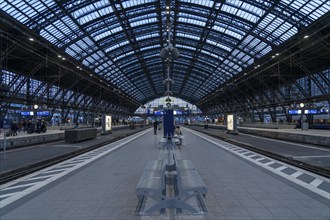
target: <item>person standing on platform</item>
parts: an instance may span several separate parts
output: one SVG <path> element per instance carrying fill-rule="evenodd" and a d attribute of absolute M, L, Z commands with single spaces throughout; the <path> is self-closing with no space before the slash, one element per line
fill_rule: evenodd
<path fill-rule="evenodd" d="M 11 125 L 11 128 L 12 136 L 16 136 L 17 134 L 18 126 L 16 122 L 17 121 L 13 121 Z"/>
<path fill-rule="evenodd" d="M 157 133 L 158 123 L 159 122 L 155 120 L 153 124 L 154 129 L 154 133 L 156 136 Z"/>
<path fill-rule="evenodd" d="M 180 128 L 180 126 L 176 126 L 175 131 L 174 130 L 175 137 L 176 135 L 179 140 L 179 145 L 182 145 L 182 132 Z"/>

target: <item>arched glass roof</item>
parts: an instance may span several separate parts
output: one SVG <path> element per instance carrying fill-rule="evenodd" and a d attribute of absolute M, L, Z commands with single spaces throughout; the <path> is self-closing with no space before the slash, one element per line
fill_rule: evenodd
<path fill-rule="evenodd" d="M 329 12 L 330 4 L 329 0 L 225 0 L 221 1 L 183 0 L 171 1 L 159 0 L 130 0 L 126 1 L 92 0 L 87 1 L 77 0 L 58 1 L 54 0 L 2 0 L 0 10 L 8 14 L 38 34 L 81 64 L 86 66 L 108 83 L 118 88 L 142 104 L 159 97 L 163 96 L 166 89 L 163 83 L 165 76 L 165 64 L 159 55 L 160 51 L 166 43 L 166 34 L 169 20 L 172 27 L 171 42 L 180 52 L 181 56 L 172 63 L 171 70 L 171 78 L 175 81 L 171 89 L 174 96 L 196 103 L 205 97 L 213 90 L 224 86 L 230 79 L 251 66 L 255 61 L 266 55 L 323 15 Z"/>

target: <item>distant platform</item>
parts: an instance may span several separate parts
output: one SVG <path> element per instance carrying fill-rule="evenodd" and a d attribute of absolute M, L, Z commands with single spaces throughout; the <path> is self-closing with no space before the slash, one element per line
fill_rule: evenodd
<path fill-rule="evenodd" d="M 17 136 L 10 136 L 6 137 L 6 147 L 7 149 L 12 148 L 39 144 L 56 141 L 64 140 L 65 134 L 65 130 L 70 129 L 74 129 L 74 126 L 58 126 L 54 127 L 47 127 L 47 132 L 43 133 L 35 133 L 29 134 L 26 132 L 22 132 L 24 131 L 17 132 Z M 4 149 L 5 142 L 4 139 L 4 135 L 3 130 L 1 130 L 0 137 L 0 150 Z M 112 129 L 113 131 L 116 130 L 126 129 L 129 128 L 129 125 L 121 125 L 117 126 L 113 126 Z M 102 133 L 101 132 L 101 128 L 98 128 L 98 134 Z"/>
<path fill-rule="evenodd" d="M 278 129 L 262 128 L 246 127 L 240 126 L 242 127 L 238 127 L 238 132 L 248 134 L 265 137 L 278 139 L 287 141 L 300 142 L 298 143 L 313 144 L 328 147 L 330 147 L 330 130 L 326 130 L 310 129 L 306 130 L 298 129 Z M 210 128 L 217 129 L 226 130 L 226 126 L 220 125 L 209 124 L 208 127 Z M 199 124 L 193 124 L 199 126 L 203 126 L 205 125 Z"/>

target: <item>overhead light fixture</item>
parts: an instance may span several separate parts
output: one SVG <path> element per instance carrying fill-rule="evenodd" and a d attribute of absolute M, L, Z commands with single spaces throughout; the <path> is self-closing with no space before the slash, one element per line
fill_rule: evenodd
<path fill-rule="evenodd" d="M 305 39 L 309 38 L 309 35 L 305 35 L 304 37 Z"/>
<path fill-rule="evenodd" d="M 30 37 L 29 39 L 30 41 L 34 41 L 34 39 Z"/>
<path fill-rule="evenodd" d="M 162 49 L 160 53 L 160 57 L 161 57 L 165 60 L 171 57 L 173 60 L 178 58 L 180 55 L 180 53 L 177 48 L 173 47 L 171 43 L 170 45 L 167 46 Z"/>

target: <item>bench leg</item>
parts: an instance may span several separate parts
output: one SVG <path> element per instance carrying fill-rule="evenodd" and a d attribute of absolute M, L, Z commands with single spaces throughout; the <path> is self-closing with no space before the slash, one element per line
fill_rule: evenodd
<path fill-rule="evenodd" d="M 161 210 L 161 209 L 170 208 L 179 208 L 184 209 L 190 211 L 190 212 L 195 214 L 199 214 L 199 211 L 194 208 L 191 206 L 179 200 L 174 198 L 175 199 L 166 199 L 158 203 L 151 207 L 147 210 L 146 209 L 145 213 L 150 213 Z"/>

